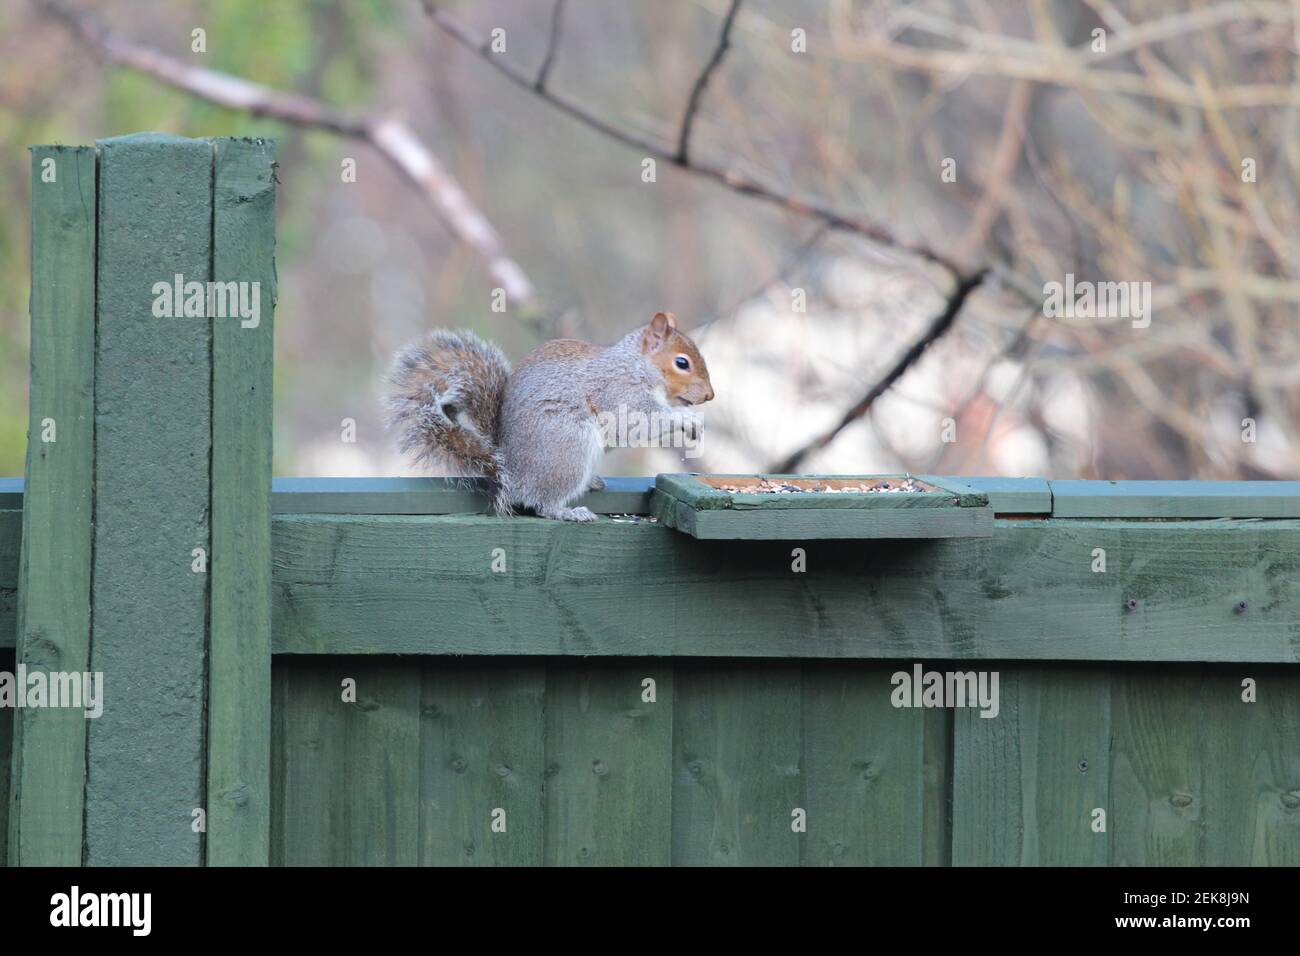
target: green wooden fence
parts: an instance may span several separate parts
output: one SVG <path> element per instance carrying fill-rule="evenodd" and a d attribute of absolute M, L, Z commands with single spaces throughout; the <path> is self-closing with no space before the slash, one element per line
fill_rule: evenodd
<path fill-rule="evenodd" d="M 0 708 L 0 840 L 9 863 L 352 864 L 1297 864 L 1300 848 L 1300 483 L 1084 482 L 1031 479 L 935 479 L 992 512 L 991 530 L 950 538 L 895 540 L 700 540 L 663 525 L 652 479 L 614 479 L 586 502 L 605 517 L 593 526 L 491 516 L 477 491 L 434 479 L 270 480 L 273 146 L 261 140 L 191 141 L 149 135 L 33 152 L 32 424 L 26 481 L 0 479 L 0 670 L 102 671 L 105 714 L 93 721 L 72 710 Z M 261 319 L 157 317 L 154 284 L 184 279 L 260 283 Z M 895 676 L 915 668 L 998 677 L 997 716 L 976 708 L 895 707 Z"/>

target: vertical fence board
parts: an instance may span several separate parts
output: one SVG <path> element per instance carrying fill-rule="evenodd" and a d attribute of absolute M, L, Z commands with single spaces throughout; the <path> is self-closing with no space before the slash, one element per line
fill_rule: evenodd
<path fill-rule="evenodd" d="M 91 669 L 104 674 L 105 712 L 89 726 L 85 807 L 87 864 L 196 865 L 202 861 L 202 840 L 192 827 L 194 809 L 204 807 L 204 723 L 207 575 L 191 570 L 193 548 L 209 549 L 210 326 L 204 318 L 156 318 L 154 284 L 209 280 L 213 148 L 206 142 L 145 134 L 100 142 L 95 441 L 95 505 Z"/>
<path fill-rule="evenodd" d="M 90 612 L 95 351 L 96 153 L 92 148 L 36 147 L 32 152 L 31 389 L 18 606 L 16 661 L 31 671 L 85 673 L 90 655 Z M 22 709 L 14 723 L 9 853 L 14 864 L 77 866 L 82 862 L 86 721 L 82 708 Z M 54 430 L 53 441 L 44 441 L 47 421 Z"/>
<path fill-rule="evenodd" d="M 357 680 L 356 703 L 345 704 L 345 794 L 346 860 L 348 865 L 417 865 L 419 856 L 420 716 L 421 673 L 418 664 L 399 658 L 353 661 L 357 666 L 345 672 Z"/>
<path fill-rule="evenodd" d="M 924 865 L 948 866 L 952 864 L 952 801 L 953 714 L 946 710 L 930 710 L 925 712 L 923 775 L 923 834 L 922 861 Z"/>
<path fill-rule="evenodd" d="M 1115 864 L 1123 865 L 1197 865 L 1202 863 L 1203 816 L 1206 810 L 1198 738 L 1205 729 L 1201 719 L 1206 704 L 1200 667 L 1181 667 L 1158 674 L 1135 668 L 1116 681 L 1113 720 L 1114 730 L 1111 809 L 1109 827 Z"/>
<path fill-rule="evenodd" d="M 243 283 L 258 298 L 257 320 L 218 316 L 212 319 L 212 527 L 207 796 L 208 816 L 207 859 L 210 865 L 267 865 L 269 828 L 271 613 L 270 494 L 272 462 L 272 320 L 275 291 L 274 255 L 275 223 L 274 144 L 264 140 L 221 139 L 215 142 L 212 269 L 214 283 Z"/>
<path fill-rule="evenodd" d="M 11 649 L 16 646 L 18 585 L 22 531 L 22 511 L 3 508 L 0 512 L 0 648 Z"/>
<path fill-rule="evenodd" d="M 1204 790 L 1204 829 L 1202 861 L 1214 866 L 1300 866 L 1300 672 L 1252 666 L 1206 668 L 1201 699 L 1201 729 L 1197 738 L 1203 755 L 1201 771 Z M 1242 700 L 1242 681 L 1248 677 L 1256 682 L 1257 701 L 1251 704 Z"/>
<path fill-rule="evenodd" d="M 974 707 L 954 711 L 953 862 L 959 865 L 1093 865 L 1109 863 L 1109 840 L 1106 833 L 1092 831 L 1092 809 L 1107 808 L 1108 828 L 1114 825 L 1109 803 L 1110 678 L 1103 670 L 1085 667 L 1053 668 L 1037 666 L 995 665 L 1000 675 L 1000 713 L 987 719 Z"/>
<path fill-rule="evenodd" d="M 468 663 L 438 658 L 424 662 L 421 707 L 420 865 L 541 865 L 543 845 L 543 786 L 545 719 L 545 666 L 539 663 L 514 665 L 503 662 Z M 502 810 L 504 832 L 493 830 L 493 814 Z"/>
<path fill-rule="evenodd" d="M 1228 666 L 1134 669 L 1116 682 L 1113 803 L 1111 835 L 1115 863 L 1126 865 L 1296 865 L 1300 860 L 1300 787 L 1300 677 L 1283 670 L 1252 665 Z M 1243 702 L 1241 681 L 1248 677 L 1257 681 L 1258 702 Z"/>
<path fill-rule="evenodd" d="M 727 661 L 679 663 L 674 671 L 672 829 L 672 861 L 674 865 L 798 865 L 802 835 L 792 830 L 792 811 L 805 806 L 801 769 L 802 719 L 800 703 L 801 674 L 799 664 L 777 665 L 771 662 Z"/>
<path fill-rule="evenodd" d="M 10 770 L 12 755 L 13 731 L 13 710 L 9 708 L 0 708 L 0 867 L 9 865 L 8 847 L 9 841 L 10 785 Z M 14 654 L 7 649 L 0 649 L 0 670 L 12 670 L 14 665 Z"/>
<path fill-rule="evenodd" d="M 673 674 L 669 661 L 611 662 L 590 661 L 553 661 L 548 665 L 546 699 L 545 835 L 544 861 L 550 865 L 668 865 L 671 860 L 671 809 Z M 656 681 L 656 703 L 642 702 L 642 682 L 646 677 Z"/>
<path fill-rule="evenodd" d="M 808 832 L 804 844 L 803 863 L 810 865 L 920 865 L 923 853 L 922 833 L 925 820 L 925 710 L 892 707 L 890 676 L 900 668 L 894 665 L 810 662 L 804 666 L 803 701 L 804 762 Z"/>
<path fill-rule="evenodd" d="M 280 761 L 273 772 L 274 804 L 273 860 L 281 866 L 343 866 L 346 861 L 346 781 L 349 771 L 345 755 L 346 709 L 357 705 L 343 703 L 341 681 L 345 674 L 357 675 L 349 660 L 309 658 L 280 660 L 275 663 L 273 711 L 276 715 L 274 747 Z"/>

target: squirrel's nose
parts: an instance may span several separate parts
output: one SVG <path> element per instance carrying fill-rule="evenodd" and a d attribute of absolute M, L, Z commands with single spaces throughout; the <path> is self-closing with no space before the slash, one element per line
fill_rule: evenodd
<path fill-rule="evenodd" d="M 709 386 L 707 393 L 703 401 L 712 401 L 715 396 L 714 392 L 711 386 Z"/>

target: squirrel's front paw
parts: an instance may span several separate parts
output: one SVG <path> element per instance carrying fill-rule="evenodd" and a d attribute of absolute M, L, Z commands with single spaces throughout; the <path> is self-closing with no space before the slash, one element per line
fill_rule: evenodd
<path fill-rule="evenodd" d="M 574 507 L 572 508 L 558 508 L 541 512 L 543 517 L 559 520 L 588 523 L 597 521 L 597 516 L 586 507 Z"/>
<path fill-rule="evenodd" d="M 701 439 L 703 432 L 703 421 L 699 416 L 692 413 L 685 413 L 680 416 L 679 425 L 684 440 L 692 443 L 697 442 Z"/>

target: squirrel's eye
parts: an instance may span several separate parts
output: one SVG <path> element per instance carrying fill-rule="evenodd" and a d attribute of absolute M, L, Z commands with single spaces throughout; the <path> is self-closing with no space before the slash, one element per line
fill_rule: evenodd
<path fill-rule="evenodd" d="M 690 368 L 690 361 L 686 356 L 680 355 L 675 358 L 675 364 L 678 369 L 687 370 Z"/>

